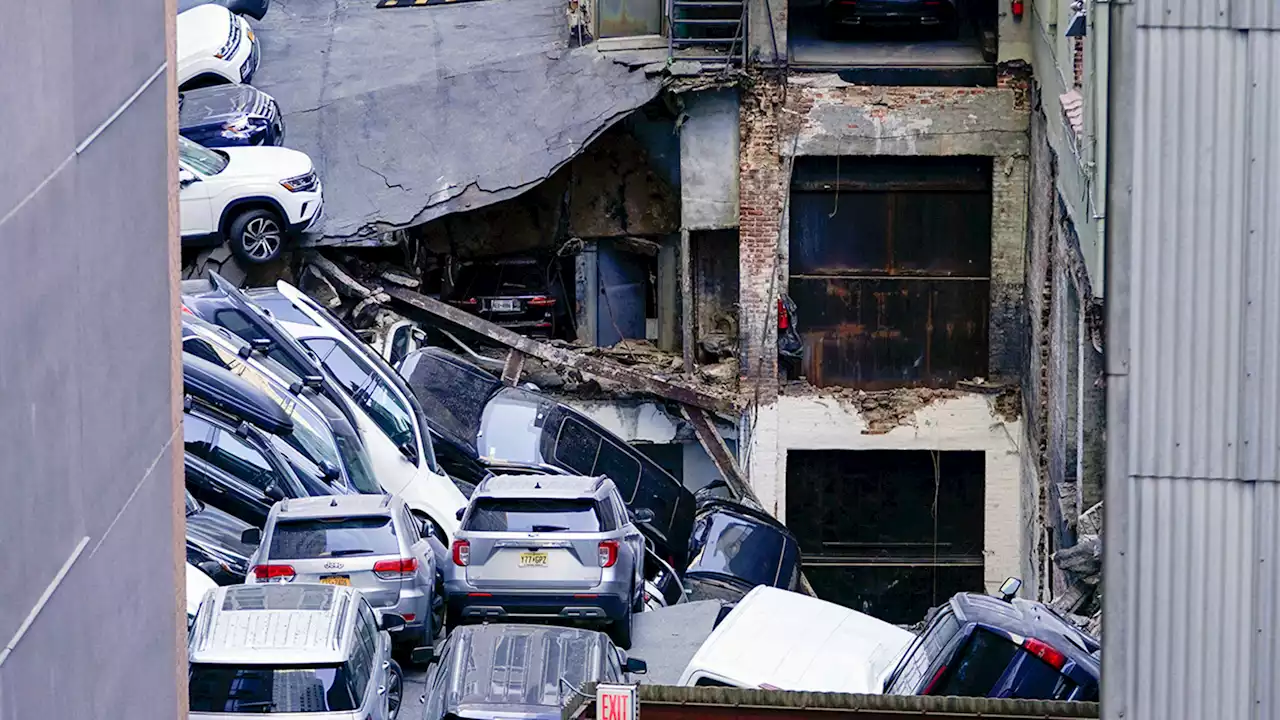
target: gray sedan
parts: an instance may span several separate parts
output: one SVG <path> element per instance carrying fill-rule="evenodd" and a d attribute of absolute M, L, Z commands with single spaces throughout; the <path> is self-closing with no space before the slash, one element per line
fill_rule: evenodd
<path fill-rule="evenodd" d="M 607 625 L 615 642 L 624 649 L 630 647 L 632 613 L 642 610 L 644 541 L 612 481 L 605 477 L 557 476 L 496 476 L 483 481 L 473 494 L 452 547 L 452 562 L 444 563 L 448 624 L 507 619 L 554 619 Z"/>

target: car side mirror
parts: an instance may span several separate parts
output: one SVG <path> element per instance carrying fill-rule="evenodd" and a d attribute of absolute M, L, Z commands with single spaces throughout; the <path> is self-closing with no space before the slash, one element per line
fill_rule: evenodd
<path fill-rule="evenodd" d="M 303 378 L 303 385 L 313 390 L 319 391 L 323 386 L 324 378 L 319 375 L 308 375 Z"/>
<path fill-rule="evenodd" d="M 339 470 L 335 465 L 328 461 L 321 461 L 320 466 L 323 475 L 323 479 L 327 482 L 333 483 L 332 482 L 341 478 L 341 474 Z"/>
<path fill-rule="evenodd" d="M 466 510 L 466 506 L 458 509 L 456 513 L 456 520 L 461 521 L 464 517 Z"/>
<path fill-rule="evenodd" d="M 406 441 L 398 446 L 399 450 L 404 457 L 410 461 L 416 464 L 418 460 L 417 449 L 411 441 Z"/>
<path fill-rule="evenodd" d="M 434 661 L 435 657 L 434 647 L 428 646 L 414 648 L 410 654 L 410 659 L 413 664 L 420 665 L 428 664 Z"/>
<path fill-rule="evenodd" d="M 253 348 L 264 352 L 270 349 L 273 345 L 272 339 L 261 337 L 259 338 L 255 338 L 250 341 L 250 344 Z"/>
<path fill-rule="evenodd" d="M 199 178 L 192 172 L 184 168 L 179 168 L 179 179 L 180 187 L 185 187 L 191 184 L 199 181 Z"/>
<path fill-rule="evenodd" d="M 222 568 L 219 563 L 212 560 L 206 560 L 196 565 L 200 570 L 211 577 L 220 572 L 221 572 Z"/>
<path fill-rule="evenodd" d="M 259 545 L 261 542 L 261 529 L 254 527 L 250 527 L 241 532 L 241 543 L 248 545 Z"/>
<path fill-rule="evenodd" d="M 379 623 L 379 629 L 386 631 L 398 630 L 406 625 L 404 617 L 400 615 L 392 613 L 383 613 Z"/>
<path fill-rule="evenodd" d="M 283 501 L 286 497 L 283 491 L 274 482 L 264 490 L 264 494 L 273 501 Z"/>
<path fill-rule="evenodd" d="M 629 674 L 647 674 L 647 663 L 643 660 L 636 658 L 627 658 L 627 659 L 623 666 L 623 670 Z"/>
<path fill-rule="evenodd" d="M 631 512 L 631 516 L 635 522 L 646 524 L 653 522 L 656 516 L 652 510 L 648 508 L 637 508 Z"/>
<path fill-rule="evenodd" d="M 1007 602 L 1011 602 L 1016 596 L 1020 589 L 1022 584 L 1021 580 L 1015 577 L 1009 577 L 1004 581 L 999 590 L 1000 597 Z"/>

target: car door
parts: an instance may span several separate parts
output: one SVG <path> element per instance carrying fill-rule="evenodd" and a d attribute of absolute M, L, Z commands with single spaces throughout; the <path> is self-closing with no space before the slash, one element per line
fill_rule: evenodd
<path fill-rule="evenodd" d="M 633 560 L 636 588 L 643 588 L 644 579 L 643 570 L 645 554 L 645 540 L 638 528 L 632 521 L 626 508 L 620 497 L 615 494 L 611 494 L 609 500 L 613 513 L 617 516 L 619 527 L 625 528 L 624 542 L 630 549 L 630 555 Z"/>
<path fill-rule="evenodd" d="M 219 469 L 211 460 L 219 428 L 213 423 L 198 415 L 186 413 L 183 421 L 186 484 L 194 496 L 206 503 L 243 520 L 260 526 L 264 521 L 270 504 L 263 491 L 235 476 Z"/>
<path fill-rule="evenodd" d="M 288 497 L 299 497 L 304 495 L 292 480 L 284 476 L 270 461 L 265 454 L 246 439 L 223 428 L 217 428 L 208 461 L 211 466 L 236 481 L 235 485 L 246 503 L 253 504 L 264 519 L 274 502 L 265 491 L 274 484 Z"/>
<path fill-rule="evenodd" d="M 180 182 L 180 217 L 181 235 L 185 237 L 206 235 L 217 231 L 217 225 L 214 220 L 208 181 L 187 167 L 180 164 L 180 174 L 183 178 Z"/>
<path fill-rule="evenodd" d="M 405 528 L 411 557 L 417 560 L 417 570 L 414 583 L 424 591 L 425 607 L 419 608 L 420 617 L 426 618 L 430 615 L 434 598 L 436 558 L 429 542 L 423 532 L 422 523 L 410 514 L 406 507 L 401 506 L 400 511 L 400 525 Z"/>

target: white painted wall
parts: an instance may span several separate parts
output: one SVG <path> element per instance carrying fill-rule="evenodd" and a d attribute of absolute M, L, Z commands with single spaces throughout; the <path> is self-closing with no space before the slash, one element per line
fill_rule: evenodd
<path fill-rule="evenodd" d="M 917 411 L 909 422 L 882 434 L 866 434 L 867 426 L 854 404 L 832 397 L 808 396 L 780 396 L 776 403 L 758 409 L 745 462 L 747 475 L 762 504 L 786 523 L 786 463 L 788 450 L 898 450 L 985 451 L 984 580 L 988 590 L 994 592 L 1007 576 L 1019 575 L 1023 555 L 1021 528 L 1024 514 L 1031 509 L 1022 507 L 1020 445 L 1022 436 L 1021 421 L 1008 422 L 993 413 L 988 396 L 968 394 L 940 401 Z"/>

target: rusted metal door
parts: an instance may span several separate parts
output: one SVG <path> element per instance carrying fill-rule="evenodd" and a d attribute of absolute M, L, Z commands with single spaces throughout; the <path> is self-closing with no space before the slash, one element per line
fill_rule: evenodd
<path fill-rule="evenodd" d="M 868 389 L 917 386 L 944 387 L 987 372 L 991 229 L 991 166 L 988 158 L 844 158 L 803 158 L 797 162 L 790 206 L 790 294 L 797 304 L 805 347 L 804 371 L 809 381 L 818 386 L 835 385 Z"/>
<path fill-rule="evenodd" d="M 598 36 L 602 38 L 639 36 L 661 34 L 664 10 L 664 0 L 598 0 L 596 5 L 598 18 Z"/>

